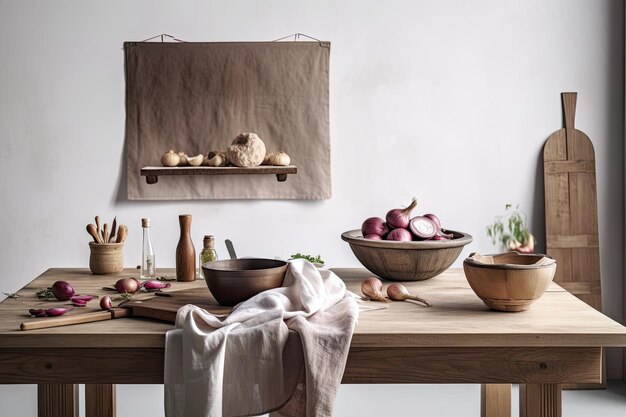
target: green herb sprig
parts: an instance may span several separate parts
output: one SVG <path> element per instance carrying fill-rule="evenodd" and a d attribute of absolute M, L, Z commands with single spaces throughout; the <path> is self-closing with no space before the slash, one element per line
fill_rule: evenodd
<path fill-rule="evenodd" d="M 322 266 L 325 262 L 321 259 L 321 255 L 318 254 L 316 257 L 299 253 L 298 253 L 291 255 L 291 259 L 305 259 L 312 263 L 322 264 Z"/>

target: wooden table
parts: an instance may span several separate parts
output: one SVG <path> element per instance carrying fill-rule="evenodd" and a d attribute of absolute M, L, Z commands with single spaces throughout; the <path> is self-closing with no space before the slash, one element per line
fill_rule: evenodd
<path fill-rule="evenodd" d="M 490 417 L 510 416 L 510 383 L 520 383 L 520 416 L 561 416 L 561 383 L 597 383 L 601 381 L 602 347 L 626 346 L 626 328 L 591 308 L 555 284 L 528 312 L 505 313 L 489 311 L 470 289 L 461 270 L 450 270 L 430 280 L 405 285 L 435 305 L 429 308 L 409 302 L 390 302 L 385 309 L 362 312 L 354 334 L 343 379 L 343 383 L 482 383 L 482 415 Z M 105 294 L 101 287 L 112 284 L 120 277 L 137 275 L 137 270 L 126 270 L 115 276 L 93 276 L 85 269 L 50 269 L 22 289 L 18 299 L 7 299 L 0 304 L 0 384 L 38 384 L 39 417 L 77 416 L 77 384 L 86 383 L 86 417 L 115 415 L 114 384 L 163 384 L 164 337 L 171 324 L 146 319 L 128 318 L 27 332 L 18 330 L 20 323 L 27 319 L 27 308 L 53 303 L 37 301 L 33 292 L 60 279 L 68 281 L 82 294 Z M 361 269 L 335 269 L 352 291 L 359 293 L 360 281 L 371 274 Z M 174 283 L 171 291 L 205 286 L 204 280 L 191 283 Z M 93 307 L 77 309 L 68 314 L 78 314 L 99 308 L 92 300 Z M 378 305 L 368 301 L 365 306 Z"/>

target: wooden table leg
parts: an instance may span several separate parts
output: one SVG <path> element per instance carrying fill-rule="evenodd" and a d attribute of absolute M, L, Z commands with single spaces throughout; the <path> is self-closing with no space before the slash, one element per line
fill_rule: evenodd
<path fill-rule="evenodd" d="M 520 417 L 561 417 L 562 413 L 561 402 L 561 384 L 520 384 Z"/>
<path fill-rule="evenodd" d="M 511 417 L 511 384 L 481 384 L 481 417 Z"/>
<path fill-rule="evenodd" d="M 79 417 L 78 404 L 78 384 L 38 384 L 38 417 Z"/>
<path fill-rule="evenodd" d="M 111 384 L 85 384 L 85 399 L 86 417 L 115 417 L 116 413 L 115 389 L 115 385 Z"/>

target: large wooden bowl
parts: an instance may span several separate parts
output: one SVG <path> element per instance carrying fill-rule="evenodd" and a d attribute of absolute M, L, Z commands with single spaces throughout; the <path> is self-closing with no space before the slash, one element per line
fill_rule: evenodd
<path fill-rule="evenodd" d="M 484 256 L 479 254 L 471 254 L 463 263 L 465 274 L 469 284 L 479 298 L 490 308 L 495 310 L 515 312 L 527 310 L 531 304 L 541 297 L 553 279 L 556 271 L 556 261 L 547 255 L 539 254 L 521 254 L 514 251 L 501 254 Z"/>
<path fill-rule="evenodd" d="M 214 261 L 202 264 L 203 273 L 209 290 L 219 304 L 226 306 L 233 306 L 254 296 L 263 291 L 281 286 L 289 263 L 280 260 L 256 258 L 242 258 L 240 259 Z"/>
<path fill-rule="evenodd" d="M 359 229 L 344 232 L 341 236 L 344 241 L 348 242 L 357 259 L 370 271 L 380 277 L 396 281 L 417 281 L 429 279 L 444 272 L 458 257 L 464 246 L 472 242 L 473 238 L 468 234 L 462 232 L 447 230 L 446 232 L 453 234 L 454 239 L 443 241 L 431 241 L 433 240 L 402 242 L 365 239 Z"/>

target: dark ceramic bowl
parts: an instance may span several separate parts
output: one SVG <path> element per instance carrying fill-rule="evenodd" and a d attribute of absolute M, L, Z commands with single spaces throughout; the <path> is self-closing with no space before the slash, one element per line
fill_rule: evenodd
<path fill-rule="evenodd" d="M 210 291 L 219 304 L 226 306 L 233 306 L 254 296 L 263 291 L 281 286 L 289 263 L 280 260 L 257 258 L 240 258 L 242 259 L 222 260 L 209 262 L 202 265 L 205 280 Z"/>

